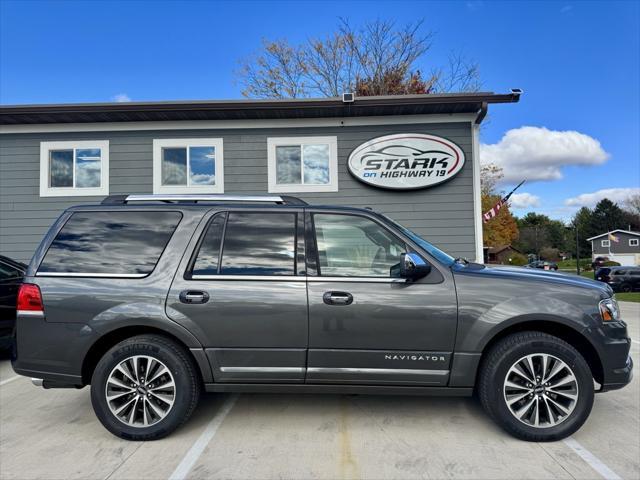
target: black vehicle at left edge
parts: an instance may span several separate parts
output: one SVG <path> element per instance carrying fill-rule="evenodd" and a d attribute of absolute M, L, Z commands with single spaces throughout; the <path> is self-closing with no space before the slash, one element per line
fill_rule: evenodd
<path fill-rule="evenodd" d="M 27 269 L 27 265 L 13 260 L 5 256 L 0 255 L 0 351 L 6 351 L 11 347 L 13 331 L 15 326 L 17 297 L 19 288 L 22 283 L 24 275 Z"/>

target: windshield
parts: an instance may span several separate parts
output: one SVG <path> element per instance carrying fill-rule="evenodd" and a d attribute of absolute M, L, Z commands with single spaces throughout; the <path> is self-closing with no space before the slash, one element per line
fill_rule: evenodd
<path fill-rule="evenodd" d="M 378 214 L 387 222 L 391 224 L 405 235 L 408 237 L 444 265 L 450 266 L 455 263 L 455 259 L 445 252 L 439 249 L 412 231 L 386 216 L 382 214 Z"/>

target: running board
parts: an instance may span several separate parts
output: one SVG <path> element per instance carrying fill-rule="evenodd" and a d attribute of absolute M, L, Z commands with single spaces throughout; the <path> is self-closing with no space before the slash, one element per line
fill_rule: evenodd
<path fill-rule="evenodd" d="M 360 394 L 393 395 L 436 396 L 472 396 L 474 388 L 468 387 L 461 388 L 447 387 L 424 387 L 402 386 L 356 385 L 314 384 L 258 384 L 228 383 L 206 383 L 205 390 L 209 392 L 268 393 L 302 393 L 325 394 Z"/>

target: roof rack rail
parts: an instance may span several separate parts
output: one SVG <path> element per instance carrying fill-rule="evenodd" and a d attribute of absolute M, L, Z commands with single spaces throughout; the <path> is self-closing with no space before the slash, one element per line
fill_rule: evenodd
<path fill-rule="evenodd" d="M 103 205 L 123 205 L 132 202 L 154 202 L 177 203 L 218 202 L 224 203 L 230 202 L 269 203 L 273 203 L 287 205 L 308 205 L 305 201 L 299 198 L 291 196 L 244 195 L 233 195 L 215 194 L 217 195 L 203 194 L 146 194 L 142 195 L 112 195 L 105 198 L 101 203 Z"/>

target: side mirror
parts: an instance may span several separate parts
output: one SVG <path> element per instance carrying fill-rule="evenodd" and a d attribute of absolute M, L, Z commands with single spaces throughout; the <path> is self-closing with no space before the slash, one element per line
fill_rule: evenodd
<path fill-rule="evenodd" d="M 426 276 L 431 272 L 431 266 L 416 253 L 401 253 L 400 270 L 400 276 L 409 280 L 417 280 Z"/>

